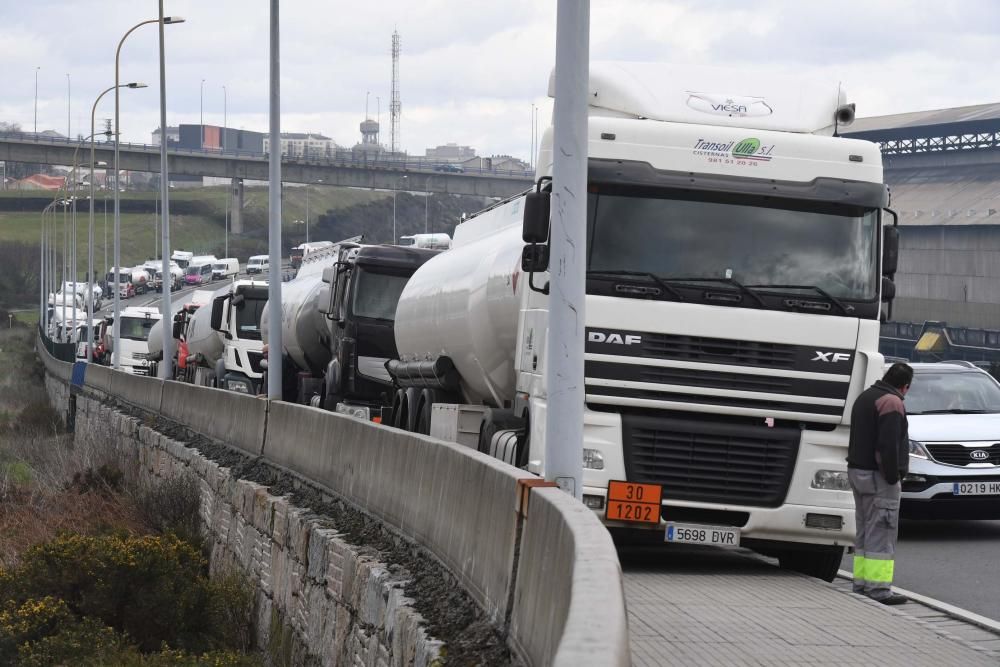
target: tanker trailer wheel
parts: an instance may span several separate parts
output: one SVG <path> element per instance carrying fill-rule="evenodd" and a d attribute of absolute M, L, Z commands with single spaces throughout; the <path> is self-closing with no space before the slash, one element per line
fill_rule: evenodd
<path fill-rule="evenodd" d="M 400 417 L 403 411 L 403 405 L 405 401 L 405 389 L 399 389 L 394 393 L 391 409 L 391 418 L 390 422 L 391 426 L 398 429 L 405 430 L 405 426 L 401 424 Z"/>
<path fill-rule="evenodd" d="M 487 409 L 484 413 L 479 436 L 478 450 L 512 465 L 520 466 L 527 455 L 526 439 L 527 427 L 527 419 L 516 416 L 512 410 L 506 409 Z"/>
<path fill-rule="evenodd" d="M 432 409 L 434 403 L 438 402 L 437 392 L 432 389 L 425 389 L 420 392 L 419 398 L 418 407 L 415 413 L 415 423 L 414 432 L 430 436 Z"/>

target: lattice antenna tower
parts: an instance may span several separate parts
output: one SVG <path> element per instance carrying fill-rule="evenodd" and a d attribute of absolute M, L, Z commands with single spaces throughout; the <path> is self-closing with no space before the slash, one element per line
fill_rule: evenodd
<path fill-rule="evenodd" d="M 394 30 L 392 37 L 392 74 L 391 91 L 390 114 L 390 151 L 393 155 L 397 152 L 400 142 L 400 125 L 401 109 L 399 81 L 400 36 L 398 30 Z"/>

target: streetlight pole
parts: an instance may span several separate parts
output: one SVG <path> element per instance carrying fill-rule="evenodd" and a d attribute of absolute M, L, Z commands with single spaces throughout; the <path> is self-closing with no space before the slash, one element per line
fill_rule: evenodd
<path fill-rule="evenodd" d="M 399 182 L 399 181 L 407 178 L 406 174 L 394 180 L 393 195 L 393 236 L 391 244 L 395 245 L 397 241 L 396 218 L 396 198 Z"/>
<path fill-rule="evenodd" d="M 308 243 L 309 241 L 309 184 L 307 183 L 305 187 L 306 189 L 306 195 L 305 218 L 305 242 Z"/>
<path fill-rule="evenodd" d="M 203 148 L 205 135 L 203 121 L 203 89 L 206 79 L 202 78 L 200 86 L 200 120 L 199 120 L 201 140 L 201 144 L 198 148 Z"/>
<path fill-rule="evenodd" d="M 167 142 L 162 139 L 160 147 L 160 186 L 162 203 L 160 208 L 162 217 L 161 224 L 161 264 L 162 278 L 161 282 L 162 348 L 163 359 L 160 365 L 160 377 L 166 380 L 173 377 L 172 363 L 173 359 L 171 328 L 168 324 L 172 315 L 171 300 L 171 288 L 173 282 L 169 267 L 170 243 L 169 214 L 169 195 Z M 158 23 L 159 41 L 160 126 L 166 132 L 165 40 L 164 35 L 165 20 L 163 0 L 159 0 L 159 19 Z"/>
<path fill-rule="evenodd" d="M 428 202 L 430 195 L 429 191 L 425 193 L 425 234 L 428 233 Z"/>
<path fill-rule="evenodd" d="M 66 74 L 67 82 L 67 139 L 72 139 L 71 128 L 71 77 L 69 73 Z"/>
<path fill-rule="evenodd" d="M 222 134 L 222 150 L 224 153 L 226 148 L 227 118 L 227 90 L 225 85 L 222 85 L 222 89 L 224 94 L 224 120 Z"/>
<path fill-rule="evenodd" d="M 269 308 L 272 314 L 268 323 L 268 381 L 267 394 L 270 399 L 282 400 L 283 362 L 283 344 L 280 312 L 282 307 L 281 254 L 281 173 L 280 112 L 280 51 L 279 0 L 270 0 L 269 65 L 270 92 L 269 97 L 269 136 L 270 142 L 269 163 L 269 263 L 272 268 L 268 282 Z"/>
<path fill-rule="evenodd" d="M 545 375 L 548 399 L 545 429 L 545 477 L 579 500 L 582 496 L 584 377 L 585 278 L 586 204 L 587 166 L 587 109 L 588 101 L 590 0 L 558 0 L 556 48 L 552 203 L 548 355 Z"/>
<path fill-rule="evenodd" d="M 40 66 L 36 66 L 35 71 L 34 103 L 34 133 L 37 140 L 37 112 L 38 90 L 38 71 L 41 69 Z"/>
<path fill-rule="evenodd" d="M 114 262 L 116 271 L 120 271 L 120 194 L 119 175 L 120 113 L 119 77 L 120 69 L 120 54 L 122 46 L 129 35 L 141 26 L 154 23 L 170 24 L 183 22 L 184 18 L 176 17 L 165 17 L 156 19 L 143 21 L 135 25 L 126 32 L 120 40 L 116 49 L 115 62 L 115 121 L 114 144 Z M 120 300 L 116 274 L 116 287 L 114 291 L 114 312 L 113 337 L 116 342 L 119 338 L 120 326 Z M 120 369 L 120 344 L 115 344 L 113 354 L 113 366 L 116 370 Z M 164 125 L 161 136 L 161 146 L 166 144 L 166 128 Z"/>

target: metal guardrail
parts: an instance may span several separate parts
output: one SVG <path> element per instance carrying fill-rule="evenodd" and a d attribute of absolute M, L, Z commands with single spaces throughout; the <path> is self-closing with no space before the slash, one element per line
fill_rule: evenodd
<path fill-rule="evenodd" d="M 901 322 L 889 322 L 881 324 L 880 337 L 880 351 L 887 356 L 915 361 L 956 360 L 963 360 L 986 365 L 1000 362 L 1000 330 L 950 326 L 946 322 L 928 321 L 923 323 Z M 937 339 L 927 339 L 926 349 L 921 349 L 918 345 L 926 334 L 937 334 Z"/>
<path fill-rule="evenodd" d="M 420 156 L 370 158 L 356 154 L 350 150 L 339 150 L 330 154 L 298 156 L 283 154 L 283 164 L 291 165 L 296 164 L 330 167 L 344 167 L 374 169 L 410 170 L 440 172 L 449 176 L 477 175 L 507 176 L 534 179 L 534 170 L 510 170 L 479 167 L 462 167 L 461 173 L 441 168 L 442 161 Z M 200 149 L 175 146 L 168 146 L 168 153 L 178 155 L 192 155 L 230 159 L 247 159 L 260 161 L 268 159 L 268 153 L 230 149 Z M 81 140 L 24 132 L 0 132 L 0 140 L 4 139 L 26 143 L 60 145 L 74 147 L 81 144 Z M 119 150 L 140 151 L 158 155 L 160 147 L 154 144 L 120 142 Z M 114 144 L 110 142 L 101 142 L 96 145 L 103 150 L 111 150 Z"/>

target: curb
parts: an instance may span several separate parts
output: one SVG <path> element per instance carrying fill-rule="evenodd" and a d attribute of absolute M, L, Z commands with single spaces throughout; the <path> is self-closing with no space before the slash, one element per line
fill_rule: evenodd
<path fill-rule="evenodd" d="M 982 629 L 1000 636 L 1000 622 L 991 619 L 933 598 L 916 593 L 908 590 L 893 586 L 895 592 L 908 598 L 913 601 L 962 621 L 976 626 Z M 837 576 L 842 579 L 853 580 L 853 575 L 845 570 L 838 570 Z"/>

